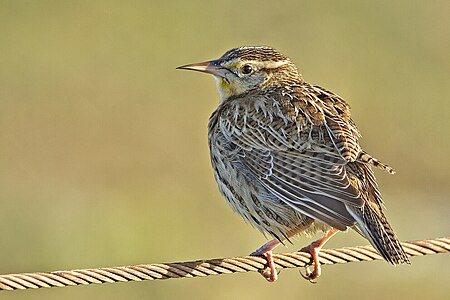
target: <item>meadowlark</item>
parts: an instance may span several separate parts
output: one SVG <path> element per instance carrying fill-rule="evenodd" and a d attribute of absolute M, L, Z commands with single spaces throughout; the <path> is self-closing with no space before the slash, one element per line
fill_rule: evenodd
<path fill-rule="evenodd" d="M 219 189 L 234 211 L 241 215 L 247 222 L 263 233 L 270 235 L 273 239 L 251 254 L 267 258 L 267 267 L 263 274 L 268 281 L 276 281 L 277 273 L 273 262 L 272 249 L 301 233 L 309 235 L 322 230 L 325 235 L 301 250 L 310 252 L 314 266 L 313 272 L 307 268 L 305 278 L 312 282 L 322 274 L 318 257 L 320 249 L 335 233 L 352 228 L 369 240 L 385 260 L 394 265 L 408 263 L 408 258 L 382 210 L 383 202 L 372 168 L 377 167 L 394 174 L 393 169 L 377 160 L 362 149 L 358 142 L 361 136 L 350 114 L 350 106 L 339 96 L 319 86 L 306 83 L 291 60 L 270 46 L 236 48 L 228 51 L 219 59 L 182 66 L 178 68 L 212 74 L 215 78 L 220 95 L 220 103 L 209 119 L 208 134 L 211 162 Z"/>

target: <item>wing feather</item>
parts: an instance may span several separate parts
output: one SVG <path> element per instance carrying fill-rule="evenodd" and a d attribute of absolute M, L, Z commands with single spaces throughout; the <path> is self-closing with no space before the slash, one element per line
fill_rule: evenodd
<path fill-rule="evenodd" d="M 245 172 L 249 172 L 269 191 L 282 201 L 299 212 L 339 229 L 343 230 L 355 224 L 355 218 L 348 212 L 347 205 L 359 209 L 365 204 L 357 187 L 352 184 L 346 169 L 348 163 L 356 160 L 361 149 L 358 143 L 359 133 L 349 114 L 349 106 L 338 96 L 314 86 L 309 92 L 291 91 L 292 99 L 280 98 L 275 94 L 272 101 L 267 98 L 257 100 L 246 107 L 244 116 L 232 109 L 219 116 L 219 127 L 227 139 L 233 144 L 236 151 L 231 159 L 240 167 L 245 167 Z M 237 104 L 230 101 L 227 105 L 244 105 L 241 103 Z M 312 99 L 303 100 L 306 94 Z"/>

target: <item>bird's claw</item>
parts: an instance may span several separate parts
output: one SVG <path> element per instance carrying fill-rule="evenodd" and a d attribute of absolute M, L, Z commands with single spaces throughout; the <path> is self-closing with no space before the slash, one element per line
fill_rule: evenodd
<path fill-rule="evenodd" d="M 301 271 L 299 272 L 300 274 L 304 279 L 309 281 L 310 283 L 315 284 L 318 282 L 314 280 L 317 279 L 318 275 L 315 275 L 315 270 L 313 271 L 310 270 L 309 266 L 305 266 L 305 273 L 304 275 Z"/>
<path fill-rule="evenodd" d="M 278 279 L 278 275 L 279 273 L 276 269 L 274 263 L 272 254 L 272 250 L 264 253 L 260 253 L 258 250 L 249 255 L 254 256 L 260 256 L 265 258 L 267 262 L 265 268 L 261 270 L 258 271 L 266 280 L 270 282 L 274 282 Z"/>
<path fill-rule="evenodd" d="M 276 270 L 273 272 L 270 267 L 266 267 L 265 269 L 259 271 L 260 274 L 269 282 L 274 282 L 278 279 L 278 275 L 280 272 Z"/>
<path fill-rule="evenodd" d="M 303 274 L 300 270 L 300 275 L 305 279 L 314 284 L 318 282 L 314 280 L 316 280 L 321 274 L 321 269 L 320 264 L 318 260 L 317 253 L 316 254 L 315 249 L 317 246 L 317 241 L 314 242 L 310 244 L 311 245 L 306 246 L 299 250 L 299 252 L 303 252 L 307 253 L 311 255 L 310 260 L 309 262 L 305 264 L 305 274 Z M 314 268 L 312 272 L 310 268 L 314 263 Z"/>

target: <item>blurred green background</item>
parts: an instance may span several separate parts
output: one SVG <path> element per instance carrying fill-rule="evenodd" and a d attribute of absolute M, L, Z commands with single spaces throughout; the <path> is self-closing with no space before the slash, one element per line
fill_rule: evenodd
<path fill-rule="evenodd" d="M 209 163 L 206 130 L 207 119 L 218 103 L 218 94 L 211 76 L 174 70 L 176 66 L 216 58 L 232 47 L 244 45 L 271 45 L 289 56 L 298 66 L 307 81 L 321 85 L 343 96 L 353 107 L 353 116 L 364 136 L 362 143 L 367 151 L 397 169 L 395 177 L 376 171 L 388 209 L 388 217 L 402 240 L 449 236 L 450 150 L 450 1 L 254 1 L 54 1 L 0 1 L 0 274 L 187 260 L 248 254 L 265 242 L 265 238 L 233 214 L 217 191 Z M 205 278 L 9 292 L 1 295 L 5 299 L 264 299 L 341 299 L 448 299 L 450 255 L 437 255 L 424 258 L 413 258 L 411 266 L 392 267 L 383 262 L 363 263 L 326 267 L 318 284 L 312 285 L 303 280 L 296 270 L 282 271 L 278 282 L 269 285 L 256 273 Z M 328 245 L 333 247 L 368 244 L 354 232 L 336 236 Z M 293 247 L 278 249 L 293 251 L 311 242 L 306 238 L 299 238 Z"/>

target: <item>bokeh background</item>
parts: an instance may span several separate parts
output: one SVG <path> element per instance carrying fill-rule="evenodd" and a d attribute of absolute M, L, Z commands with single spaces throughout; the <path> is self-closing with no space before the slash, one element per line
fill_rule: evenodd
<path fill-rule="evenodd" d="M 450 150 L 450 1 L 216 1 L 0 1 L 0 274 L 174 261 L 243 255 L 251 252 L 265 242 L 265 238 L 232 213 L 216 188 L 209 162 L 206 132 L 207 119 L 219 101 L 213 79 L 206 75 L 175 70 L 175 66 L 216 58 L 230 48 L 243 45 L 271 45 L 292 58 L 308 81 L 327 87 L 344 97 L 353 107 L 353 116 L 364 136 L 362 144 L 371 154 L 397 168 L 395 177 L 376 171 L 388 209 L 388 217 L 402 240 L 449 236 Z M 268 284 L 257 274 L 241 274 L 206 278 L 106 285 L 2 293 L 2 299 L 229 299 L 381 299 L 448 299 L 450 255 L 437 255 L 424 258 L 413 258 L 411 266 L 392 267 L 383 262 L 363 263 L 326 267 L 317 285 L 304 282 L 296 270 L 282 271 L 279 282 Z M 335 236 L 328 245 L 333 247 L 367 244 L 356 232 Z M 311 241 L 300 237 L 293 246 L 278 251 L 297 250 Z"/>

